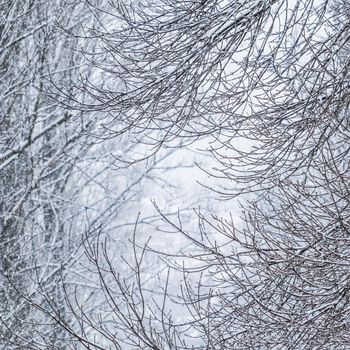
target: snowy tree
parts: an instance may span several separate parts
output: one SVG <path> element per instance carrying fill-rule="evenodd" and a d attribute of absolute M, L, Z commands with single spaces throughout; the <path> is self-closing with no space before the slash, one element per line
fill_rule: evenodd
<path fill-rule="evenodd" d="M 99 282 L 94 273 L 90 273 L 84 253 L 84 240 L 108 236 L 111 240 L 110 249 L 118 259 L 122 251 L 126 251 L 129 230 L 137 216 L 147 186 L 164 188 L 166 181 L 157 177 L 157 173 L 164 172 L 164 162 L 173 155 L 173 150 L 166 151 L 147 163 L 131 169 L 116 169 L 116 159 L 117 153 L 134 154 L 138 145 L 128 143 L 127 139 L 100 141 L 108 131 L 100 125 L 109 119 L 96 112 L 83 114 L 66 106 L 76 93 L 87 102 L 90 96 L 81 92 L 74 82 L 75 77 L 82 75 L 94 79 L 93 71 L 86 65 L 86 57 L 80 42 L 86 26 L 94 27 L 94 21 L 100 23 L 105 19 L 85 1 L 51 1 L 31 0 L 0 2 L 0 223 L 0 342 L 4 349 L 68 349 L 72 347 L 70 333 L 56 322 L 57 318 L 64 320 L 75 330 L 80 329 L 79 322 L 69 317 L 69 312 L 64 301 L 66 297 L 73 295 L 77 286 L 82 287 L 78 296 L 92 311 L 104 305 L 98 292 Z M 141 219 L 145 224 L 155 219 L 144 215 Z M 55 94 L 56 91 L 64 91 L 64 100 Z"/>
<path fill-rule="evenodd" d="M 189 1 L 159 0 L 143 2 L 89 1 L 0 0 L 0 309 L 0 338 L 5 349 L 345 349 L 349 348 L 349 136 L 349 5 L 346 0 L 303 0 L 292 2 L 280 0 L 217 0 Z M 177 150 L 188 152 L 198 144 L 211 159 L 199 166 L 210 179 L 203 185 L 227 202 L 217 202 L 211 212 L 202 208 L 196 210 L 192 222 L 179 212 L 165 213 L 157 201 L 152 202 L 157 213 L 135 219 L 148 189 L 168 194 L 166 205 L 173 196 L 187 205 L 181 190 L 173 189 L 165 174 L 178 167 Z M 157 245 L 139 235 L 149 221 L 157 224 L 164 240 Z M 241 219 L 228 211 L 240 201 Z"/>
<path fill-rule="evenodd" d="M 160 0 L 148 4 L 112 2 L 108 12 L 121 23 L 118 28 L 94 28 L 91 35 L 101 50 L 90 62 L 100 69 L 101 75 L 111 77 L 120 84 L 118 88 L 85 82 L 83 88 L 96 100 L 88 105 L 75 96 L 73 105 L 82 110 L 104 111 L 114 118 L 110 128 L 111 136 L 128 131 L 151 148 L 150 155 L 178 140 L 193 142 L 199 139 L 209 140 L 207 149 L 217 164 L 204 170 L 221 184 L 214 189 L 221 197 L 233 201 L 239 195 L 243 203 L 242 216 L 244 224 L 236 223 L 230 218 L 198 213 L 200 225 L 198 235 L 188 232 L 181 223 L 164 218 L 173 230 L 190 240 L 197 248 L 193 251 L 178 254 L 187 264 L 178 266 L 173 256 L 168 256 L 172 268 L 183 273 L 183 285 L 177 294 L 165 287 L 163 300 L 154 304 L 145 302 L 140 258 L 136 255 L 131 270 L 136 275 L 134 284 L 126 282 L 117 272 L 100 245 L 87 247 L 91 261 L 101 277 L 101 287 L 115 315 L 115 323 L 108 327 L 97 319 L 93 324 L 82 316 L 81 322 L 94 328 L 101 338 L 120 349 L 126 344 L 135 349 L 264 349 L 344 349 L 349 347 L 349 310 L 348 306 L 349 274 L 349 93 L 348 70 L 349 6 L 346 1 L 305 1 L 289 2 L 276 0 L 212 1 L 187 1 Z M 189 313 L 188 320 L 177 322 L 171 311 L 184 304 Z M 104 273 L 110 273 L 117 282 L 117 290 L 105 283 Z M 79 302 L 71 307 L 77 318 L 83 309 Z M 128 311 L 122 311 L 117 300 L 122 300 Z M 152 249 L 146 244 L 140 255 Z"/>

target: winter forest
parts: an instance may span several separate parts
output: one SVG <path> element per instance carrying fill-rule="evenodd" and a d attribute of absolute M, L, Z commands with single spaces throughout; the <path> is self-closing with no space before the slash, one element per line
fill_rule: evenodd
<path fill-rule="evenodd" d="M 294 349 L 345 350 L 350 348 L 350 0 L 0 0 L 0 350 L 243 350 Z"/>

